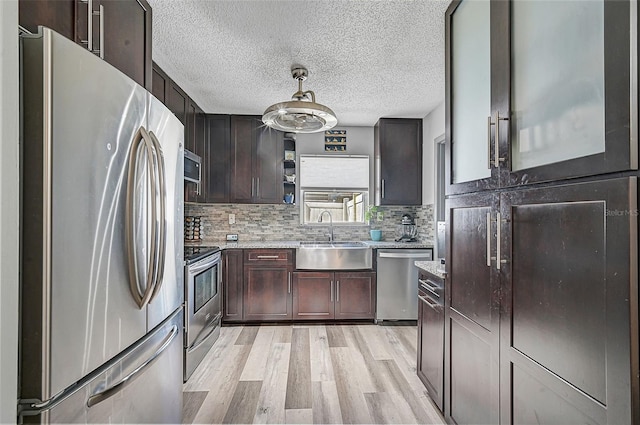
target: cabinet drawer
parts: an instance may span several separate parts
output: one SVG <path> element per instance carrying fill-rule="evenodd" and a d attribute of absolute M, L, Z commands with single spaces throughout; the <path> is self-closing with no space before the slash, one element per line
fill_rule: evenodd
<path fill-rule="evenodd" d="M 253 264 L 259 265 L 268 264 L 285 264 L 289 265 L 293 264 L 293 254 L 292 250 L 286 249 L 247 249 L 244 255 L 245 266 Z"/>

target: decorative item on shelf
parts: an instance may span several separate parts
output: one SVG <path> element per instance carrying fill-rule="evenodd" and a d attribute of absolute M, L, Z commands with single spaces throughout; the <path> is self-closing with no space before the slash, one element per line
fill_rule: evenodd
<path fill-rule="evenodd" d="M 272 105 L 265 110 L 262 119 L 263 123 L 272 128 L 286 132 L 301 133 L 314 133 L 333 128 L 337 123 L 337 119 L 335 113 L 329 108 L 316 102 L 314 91 L 302 91 L 302 82 L 308 77 L 308 70 L 300 66 L 294 66 L 291 70 L 293 78 L 298 81 L 298 91 L 292 95 L 292 100 L 278 103 Z"/>
<path fill-rule="evenodd" d="M 325 151 L 334 152 L 346 152 L 346 130 L 325 130 Z"/>
<path fill-rule="evenodd" d="M 370 236 L 373 241 L 378 241 L 382 240 L 382 230 L 374 228 L 377 227 L 379 222 L 382 222 L 384 218 L 384 214 L 378 206 L 369 205 L 366 210 L 365 215 L 365 219 L 370 227 Z"/>
<path fill-rule="evenodd" d="M 184 239 L 188 241 L 198 240 L 202 240 L 202 223 L 201 216 L 185 216 L 184 223 Z"/>
<path fill-rule="evenodd" d="M 284 155 L 285 162 L 286 161 L 295 161 L 295 157 L 296 157 L 295 151 L 287 150 L 285 150 Z"/>
<path fill-rule="evenodd" d="M 296 175 L 294 174 L 286 174 L 284 175 L 286 183 L 290 183 L 294 184 L 296 180 Z"/>
<path fill-rule="evenodd" d="M 293 204 L 294 202 L 294 195 L 293 193 L 289 193 L 284 195 L 284 203 L 289 204 Z"/>

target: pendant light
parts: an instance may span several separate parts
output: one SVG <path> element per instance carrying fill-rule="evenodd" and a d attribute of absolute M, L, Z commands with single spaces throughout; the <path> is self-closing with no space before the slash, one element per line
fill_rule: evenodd
<path fill-rule="evenodd" d="M 263 115 L 262 120 L 264 124 L 272 128 L 286 132 L 303 133 L 315 133 L 333 128 L 337 123 L 337 119 L 334 112 L 330 108 L 315 102 L 315 95 L 313 91 L 302 91 L 302 82 L 308 77 L 308 72 L 306 68 L 300 67 L 294 67 L 291 71 L 294 79 L 298 81 L 298 91 L 292 95 L 292 101 L 287 101 L 275 104 L 266 109 Z"/>

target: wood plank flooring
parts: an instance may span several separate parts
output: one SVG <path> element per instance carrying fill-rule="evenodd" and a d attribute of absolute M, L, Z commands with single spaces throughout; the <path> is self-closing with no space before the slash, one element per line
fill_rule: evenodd
<path fill-rule="evenodd" d="M 416 375 L 416 353 L 417 331 L 415 326 L 381 326 L 370 324 L 346 325 L 297 325 L 228 326 L 222 328 L 220 338 L 184 386 L 183 423 L 232 424 L 265 423 L 286 424 L 316 423 L 323 424 L 444 424 L 444 420 L 430 400 L 424 387 Z"/>

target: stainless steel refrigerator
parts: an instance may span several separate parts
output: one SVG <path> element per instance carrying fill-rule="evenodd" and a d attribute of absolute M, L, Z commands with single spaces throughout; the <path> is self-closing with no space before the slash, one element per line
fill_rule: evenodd
<path fill-rule="evenodd" d="M 21 37 L 22 195 L 21 292 L 19 388 L 19 422 L 68 423 L 180 423 L 182 406 L 183 284 L 183 126 L 169 110 L 145 90 L 115 68 L 64 37 L 42 27 L 38 34 Z"/>

